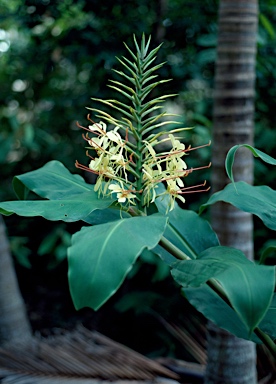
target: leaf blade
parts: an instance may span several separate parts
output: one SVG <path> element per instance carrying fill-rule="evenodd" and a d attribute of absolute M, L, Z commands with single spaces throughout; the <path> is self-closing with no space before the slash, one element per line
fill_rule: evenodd
<path fill-rule="evenodd" d="M 276 338 L 276 294 L 275 292 L 270 306 L 266 314 L 262 320 L 260 324 L 260 328 L 266 333 L 273 339 L 275 340 Z"/>
<path fill-rule="evenodd" d="M 93 191 L 93 185 L 87 184 L 81 176 L 77 174 L 71 174 L 67 168 L 60 162 L 55 160 L 49 162 L 39 169 L 15 177 L 13 181 L 13 185 L 15 192 L 19 199 L 25 199 L 26 195 L 26 189 L 32 191 L 41 197 L 51 199 L 59 199 L 65 196 L 75 195 L 82 192 Z"/>
<path fill-rule="evenodd" d="M 190 260 L 178 262 L 173 265 L 172 274 L 175 280 L 184 287 L 199 287 L 206 283 L 209 279 L 216 279 L 222 287 L 233 308 L 246 326 L 249 334 L 250 335 L 264 317 L 271 303 L 275 285 L 275 267 L 262 266 L 249 261 L 242 252 L 233 248 L 220 246 L 209 248 L 202 253 L 197 260 Z"/>
<path fill-rule="evenodd" d="M 276 159 L 275 159 L 263 152 L 253 147 L 248 144 L 239 144 L 241 145 L 236 145 L 234 146 L 228 151 L 225 162 L 225 166 L 227 174 L 231 181 L 234 183 L 233 168 L 234 161 L 235 155 L 238 149 L 242 147 L 249 149 L 255 157 L 259 157 L 260 158 L 265 162 L 272 165 L 276 165 Z"/>
<path fill-rule="evenodd" d="M 151 249 L 155 247 L 159 241 L 165 229 L 167 220 L 164 216 L 158 215 L 152 215 L 150 216 L 139 216 L 91 227 L 85 227 L 72 236 L 72 246 L 68 249 L 69 271 L 69 285 L 74 304 L 77 309 L 88 306 L 96 310 L 108 300 L 116 291 L 121 285 L 137 258 L 145 248 Z"/>
<path fill-rule="evenodd" d="M 10 215 L 14 213 L 20 216 L 31 217 L 36 216 L 40 216 L 52 221 L 57 221 L 61 220 L 67 222 L 72 222 L 80 220 L 85 220 L 92 212 L 108 208 L 115 199 L 105 198 L 99 199 L 97 195 L 91 191 L 69 197 L 67 199 L 53 200 L 13 201 L 0 203 L 0 213 L 6 215 Z"/>
<path fill-rule="evenodd" d="M 253 333 L 249 338 L 248 330 L 245 325 L 235 311 L 230 307 L 207 285 L 204 285 L 198 288 L 183 288 L 182 291 L 188 300 L 198 311 L 202 313 L 205 317 L 213 322 L 221 328 L 230 332 L 238 337 L 253 341 L 256 343 L 262 343 Z"/>
<path fill-rule="evenodd" d="M 222 190 L 213 194 L 207 202 L 200 207 L 200 214 L 207 207 L 220 201 L 222 201 L 233 205 L 240 210 L 253 214 L 259 217 L 268 228 L 276 230 L 276 191 L 267 186 L 252 186 L 244 182 L 240 181 L 233 184 L 229 184 Z"/>
<path fill-rule="evenodd" d="M 219 242 L 217 236 L 207 221 L 194 212 L 189 210 L 185 210 L 179 207 L 175 201 L 175 208 L 171 211 L 167 213 L 168 202 L 168 198 L 162 196 L 162 197 L 155 200 L 156 205 L 159 211 L 160 212 L 168 217 L 169 221 L 164 234 L 165 237 L 182 251 L 192 258 L 194 259 L 207 248 L 219 245 Z M 165 252 L 159 249 L 161 252 L 161 257 L 164 257 L 167 261 L 175 262 L 175 258 L 171 257 Z M 159 186 L 157 191 L 160 193 L 165 189 Z"/>

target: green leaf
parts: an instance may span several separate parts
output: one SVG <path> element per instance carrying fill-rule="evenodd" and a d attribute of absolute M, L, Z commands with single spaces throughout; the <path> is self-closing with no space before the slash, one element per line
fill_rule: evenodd
<path fill-rule="evenodd" d="M 276 159 L 275 159 L 263 152 L 247 144 L 243 144 L 239 145 L 236 145 L 231 148 L 228 153 L 226 157 L 225 164 L 226 171 L 228 176 L 234 184 L 234 178 L 232 169 L 236 152 L 239 148 L 243 147 L 247 148 L 253 153 L 254 157 L 258 157 L 262 159 L 265 162 L 272 165 L 276 165 Z"/>
<path fill-rule="evenodd" d="M 13 181 L 13 185 L 15 192 L 19 199 L 25 199 L 28 191 L 32 191 L 41 197 L 53 200 L 59 199 L 70 196 L 89 191 L 94 192 L 94 186 L 86 183 L 80 175 L 74 174 L 76 175 L 71 174 L 65 166 L 60 161 L 50 161 L 42 167 L 34 171 L 29 172 L 19 176 L 16 176 Z"/>
<path fill-rule="evenodd" d="M 254 333 L 249 335 L 248 329 L 244 323 L 233 309 L 223 301 L 223 299 L 216 294 L 210 287 L 206 285 L 206 284 L 198 288 L 183 288 L 182 292 L 191 304 L 208 319 L 213 322 L 221 328 L 228 331 L 233 334 L 240 338 L 251 340 L 257 343 L 261 343 Z"/>
<path fill-rule="evenodd" d="M 220 245 L 217 236 L 208 222 L 193 211 L 181 209 L 176 202 L 175 204 L 175 208 L 167 214 L 169 221 L 164 236 L 166 238 L 177 247 L 191 258 L 195 259 L 201 252 L 210 247 Z M 162 214 L 166 215 L 168 204 L 168 199 L 162 196 L 161 198 L 156 199 L 155 203 L 158 209 Z M 165 251 L 158 247 L 158 253 L 169 262 L 175 262 L 175 258 L 171 256 Z M 158 193 L 162 192 L 164 189 L 159 185 Z"/>
<path fill-rule="evenodd" d="M 197 259 L 195 260 L 187 260 L 179 261 L 173 264 L 171 273 L 175 281 L 183 287 L 185 288 L 192 287 L 200 287 L 210 279 L 215 277 L 223 272 L 230 267 L 227 263 L 210 260 L 203 260 Z"/>
<path fill-rule="evenodd" d="M 46 219 L 55 221 L 60 220 L 67 222 L 72 222 L 80 220 L 85 220 L 93 211 L 105 209 L 111 205 L 113 201 L 111 198 L 101 198 L 100 200 L 93 190 L 88 192 L 82 193 L 77 195 L 69 196 L 60 200 L 45 200 L 23 201 L 13 201 L 0 203 L 0 213 L 6 215 L 10 215 L 14 213 L 20 216 L 24 216 L 28 217 L 35 216 L 41 216 Z"/>
<path fill-rule="evenodd" d="M 224 289 L 233 307 L 248 328 L 250 335 L 253 331 L 256 328 L 264 317 L 268 309 L 271 302 L 275 286 L 275 267 L 262 266 L 257 264 L 252 264 L 250 265 L 240 265 L 234 268 L 231 268 L 216 278 Z"/>
<path fill-rule="evenodd" d="M 90 307 L 96 310 L 102 305 L 115 293 L 122 283 L 138 257 L 145 248 L 151 249 L 155 247 L 159 241 L 165 229 L 167 218 L 158 214 L 157 215 L 133 217 L 91 227 L 85 227 L 72 236 L 72 246 L 68 249 L 69 269 L 69 281 L 70 289 L 74 304 L 77 310 L 83 307 Z"/>
<path fill-rule="evenodd" d="M 94 191 L 94 185 L 87 184 L 81 176 L 76 174 L 71 174 L 65 166 L 60 161 L 51 161 L 39 169 L 15 177 L 13 181 L 14 190 L 19 199 L 25 199 L 30 190 L 41 197 L 53 200 L 63 200 L 59 202 L 38 201 L 32 202 L 9 202 L 2 206 L 2 213 L 8 215 L 15 213 L 24 216 L 42 216 L 51 220 L 75 221 L 81 219 L 86 222 L 92 224 L 102 223 L 111 220 L 117 220 L 122 217 L 129 216 L 128 214 L 122 213 L 114 207 L 114 209 L 105 209 L 113 203 L 114 198 L 105 198 L 102 203 L 98 197 L 98 193 Z M 72 212 L 79 209 L 80 208 L 79 212 Z M 86 212 L 88 214 L 85 218 Z"/>
<path fill-rule="evenodd" d="M 124 218 L 128 218 L 132 216 L 127 212 L 122 210 L 117 206 L 113 205 L 112 205 L 105 209 L 98 209 L 92 212 L 86 217 L 82 220 L 91 225 L 96 225 L 118 220 Z"/>
<path fill-rule="evenodd" d="M 184 260 L 175 262 L 172 266 L 172 275 L 176 282 L 183 287 L 198 287 L 202 285 L 212 278 L 216 278 L 220 274 L 226 270 L 236 265 L 244 264 L 246 267 L 252 264 L 244 255 L 242 252 L 236 249 L 228 247 L 218 246 L 220 247 L 215 247 L 209 248 L 201 253 L 196 260 Z"/>
<path fill-rule="evenodd" d="M 208 206 L 220 201 L 232 204 L 237 208 L 243 211 L 251 213 L 259 217 L 267 227 L 273 230 L 276 230 L 276 192 L 267 186 L 253 186 L 241 181 L 234 184 L 228 184 L 223 190 L 213 194 L 207 202 L 200 207 L 200 213 Z"/>
<path fill-rule="evenodd" d="M 231 304 L 246 326 L 250 334 L 260 322 L 266 313 L 271 302 L 275 284 L 275 267 L 271 267 L 263 266 L 250 262 L 241 251 L 233 248 L 219 246 L 207 249 L 201 254 L 197 260 L 185 261 L 178 262 L 173 265 L 172 274 L 175 280 L 184 287 L 192 286 L 199 287 L 208 280 L 214 278 L 219 282 Z"/>
<path fill-rule="evenodd" d="M 276 338 L 276 293 L 275 293 L 272 300 L 271 304 L 265 316 L 261 322 L 259 326 L 259 327 L 273 339 L 275 340 Z"/>

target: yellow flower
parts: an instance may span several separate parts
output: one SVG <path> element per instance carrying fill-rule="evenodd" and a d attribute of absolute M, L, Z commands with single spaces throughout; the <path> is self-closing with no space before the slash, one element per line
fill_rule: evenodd
<path fill-rule="evenodd" d="M 170 199 L 169 204 L 169 208 L 168 206 L 169 211 L 173 210 L 176 198 L 180 200 L 184 203 L 185 203 L 185 200 L 183 196 L 178 193 L 182 191 L 181 190 L 178 186 L 176 182 L 176 180 L 167 180 L 167 189 L 165 193 L 169 195 Z"/>
<path fill-rule="evenodd" d="M 129 189 L 127 190 L 123 188 L 124 187 L 117 184 L 110 184 L 108 187 L 108 189 L 112 191 L 112 193 L 116 193 L 118 202 L 123 203 L 124 203 L 127 201 L 128 203 L 135 204 L 132 200 L 137 197 L 136 196 L 136 195 L 132 193 L 133 191 Z"/>
<path fill-rule="evenodd" d="M 92 125 L 89 125 L 88 127 L 93 133 L 97 133 L 97 132 L 101 135 L 105 135 L 106 133 L 107 126 L 106 125 L 104 122 L 98 122 L 100 123 L 96 123 Z"/>
<path fill-rule="evenodd" d="M 96 137 L 88 141 L 89 145 L 94 149 L 95 149 L 98 154 L 107 150 L 109 145 L 109 141 L 107 137 L 105 136 L 101 136 L 103 137 Z"/>
<path fill-rule="evenodd" d="M 185 149 L 185 145 L 176 137 L 171 132 L 165 136 L 165 131 L 153 136 L 151 134 L 147 140 L 142 140 L 140 150 L 132 150 L 135 146 L 135 142 L 128 140 L 129 128 L 132 134 L 135 130 L 128 120 L 129 127 L 124 126 L 120 127 L 114 119 L 115 128 L 107 130 L 107 125 L 103 122 L 95 123 L 89 119 L 93 124 L 88 127 L 89 129 L 82 127 L 94 134 L 91 138 L 86 133 L 85 139 L 94 151 L 93 157 L 87 154 L 90 159 L 89 167 L 80 164 L 76 161 L 76 166 L 81 169 L 88 171 L 98 175 L 94 189 L 104 196 L 113 193 L 115 193 L 119 203 L 123 203 L 135 205 L 136 202 L 142 208 L 150 205 L 158 197 L 157 192 L 158 184 L 164 183 L 167 190 L 160 195 L 169 195 L 169 203 L 168 210 L 173 210 L 176 198 L 185 204 L 185 200 L 182 194 L 197 192 L 205 191 L 197 188 L 206 185 L 203 184 L 192 187 L 185 187 L 182 179 L 195 170 L 207 168 L 211 165 L 189 169 L 186 163 L 183 159 L 189 151 L 206 146 L 206 145 L 193 148 L 189 147 Z M 156 152 L 155 148 L 158 144 L 168 142 L 172 149 L 159 153 Z M 126 133 L 123 139 L 118 131 L 122 129 Z M 162 134 L 164 138 L 160 140 L 157 138 Z M 112 124 L 113 120 L 106 119 Z M 135 134 L 133 138 L 138 140 Z M 131 185 L 135 185 L 134 190 Z"/>
<path fill-rule="evenodd" d="M 123 145 L 123 141 L 120 135 L 117 131 L 117 130 L 119 127 L 114 128 L 116 129 L 107 132 L 106 135 L 110 141 L 112 141 L 118 144 Z"/>
<path fill-rule="evenodd" d="M 100 175 L 104 175 L 108 177 L 111 177 L 115 174 L 111 166 L 110 168 L 110 156 L 106 155 L 107 154 L 103 154 L 98 158 L 94 159 L 90 161 L 89 167 L 90 169 L 95 171 Z"/>

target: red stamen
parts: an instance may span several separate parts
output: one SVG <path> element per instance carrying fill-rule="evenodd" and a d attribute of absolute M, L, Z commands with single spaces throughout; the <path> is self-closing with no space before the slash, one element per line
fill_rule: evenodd
<path fill-rule="evenodd" d="M 206 189 L 192 191 L 190 191 L 184 192 L 186 191 L 182 192 L 178 192 L 176 193 L 181 194 L 196 193 L 207 192 L 212 188 L 210 187 L 209 187 Z"/>
<path fill-rule="evenodd" d="M 205 192 L 209 191 L 211 187 L 209 187 L 206 189 L 196 190 L 192 190 L 195 188 L 204 187 L 206 185 L 206 181 L 205 179 L 204 183 L 197 185 L 189 187 L 186 187 L 181 189 L 177 191 L 175 191 L 179 194 L 198 193 L 196 192 Z"/>
<path fill-rule="evenodd" d="M 87 114 L 87 120 L 90 121 L 94 126 L 94 124 L 98 126 L 99 127 L 96 122 L 95 122 L 90 118 L 90 114 Z M 100 127 L 100 129 L 101 129 L 101 128 Z"/>
<path fill-rule="evenodd" d="M 75 164 L 76 168 L 89 172 L 94 173 L 92 174 L 100 175 L 100 173 L 91 169 L 88 167 L 81 164 L 76 160 Z"/>
<path fill-rule="evenodd" d="M 106 153 L 109 153 L 106 151 L 99 145 L 95 142 L 86 134 L 86 135 L 85 137 L 83 133 L 82 135 L 83 139 L 89 143 L 90 142 L 92 142 L 97 148 L 98 146 L 98 149 Z"/>
<path fill-rule="evenodd" d="M 207 166 L 197 167 L 198 168 L 193 168 L 186 170 L 186 172 L 191 173 L 194 171 L 199 170 L 206 169 L 211 167 L 211 161 Z"/>
<path fill-rule="evenodd" d="M 91 132 L 91 130 L 87 129 L 89 128 L 84 127 L 81 125 L 80 125 L 78 121 L 76 123 L 77 127 L 88 131 Z"/>
<path fill-rule="evenodd" d="M 189 176 L 187 175 L 193 172 L 193 171 L 200 170 L 208 168 L 210 168 L 211 164 L 211 161 L 207 166 L 197 167 L 198 168 L 193 168 L 186 170 L 175 170 L 174 172 L 178 173 L 180 174 L 169 177 L 164 178 L 157 180 L 152 181 L 152 182 L 157 183 L 164 181 L 171 180 L 173 180 L 177 178 Z"/>
<path fill-rule="evenodd" d="M 160 156 L 156 156 L 156 158 L 160 159 L 163 158 L 170 157 L 170 156 L 179 154 L 187 152 L 198 149 L 208 146 L 212 145 L 210 140 L 208 144 L 206 144 L 199 146 L 195 147 L 191 147 L 191 145 L 186 149 L 180 151 L 176 151 L 169 153 L 165 155 Z"/>
<path fill-rule="evenodd" d="M 87 149 L 86 154 L 86 156 L 90 158 L 91 160 L 95 160 L 95 158 L 90 155 Z"/>
<path fill-rule="evenodd" d="M 133 161 L 133 153 L 131 153 L 129 157 L 129 162 L 135 165 L 137 164 Z"/>
<path fill-rule="evenodd" d="M 85 134 L 82 134 L 82 138 L 86 141 L 87 141 L 87 142 L 91 140 L 88 135 L 89 134 L 83 135 Z"/>
<path fill-rule="evenodd" d="M 101 126 L 97 123 L 93 121 L 90 117 L 90 114 L 88 114 L 87 117 L 88 120 L 94 124 L 92 125 L 96 125 L 99 130 L 100 130 L 102 134 L 106 135 L 106 132 L 102 130 Z M 92 132 L 94 133 L 99 135 L 99 134 L 93 131 Z M 89 130 L 90 132 L 92 131 L 90 130 Z"/>
<path fill-rule="evenodd" d="M 165 155 L 154 156 L 158 159 L 166 158 L 168 157 L 179 154 L 184 153 L 189 151 L 191 146 L 187 147 L 189 148 L 179 151 L 170 152 Z"/>
<path fill-rule="evenodd" d="M 198 149 L 212 145 L 211 144 L 211 140 L 207 143 L 209 144 L 200 145 L 202 146 L 193 147 L 189 146 L 188 150 L 190 151 Z"/>

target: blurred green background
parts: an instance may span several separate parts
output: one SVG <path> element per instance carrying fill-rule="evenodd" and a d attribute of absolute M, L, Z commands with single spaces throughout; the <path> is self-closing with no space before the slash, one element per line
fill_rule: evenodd
<path fill-rule="evenodd" d="M 212 96 L 216 51 L 218 0 L 195 1 L 181 0 L 97 0 L 27 0 L 1 0 L 0 7 L 0 155 L 1 177 L 0 200 L 12 200 L 16 198 L 12 189 L 12 176 L 36 169 L 53 159 L 63 162 L 71 172 L 78 172 L 74 165 L 76 158 L 81 164 L 86 162 L 84 143 L 76 122 L 86 125 L 86 107 L 92 107 L 91 97 L 102 98 L 112 98 L 112 91 L 106 85 L 109 79 L 117 77 L 112 70 L 118 66 L 116 56 L 127 55 L 123 42 L 133 47 L 133 33 L 139 40 L 143 32 L 152 37 L 152 48 L 163 42 L 158 61 L 167 63 L 159 72 L 161 78 L 173 78 L 171 82 L 165 84 L 157 91 L 179 94 L 167 103 L 166 109 L 177 113 L 184 126 L 194 126 L 193 130 L 185 133 L 185 144 L 200 145 L 208 142 L 212 134 Z M 34 328 L 40 329 L 47 326 L 61 326 L 65 322 L 64 317 L 78 318 L 72 309 L 66 281 L 66 248 L 70 242 L 70 234 L 79 228 L 80 224 L 49 223 L 42 219 L 26 219 L 12 216 L 5 219 L 20 282 Z M 276 116 L 275 112 L 276 94 L 276 33 L 274 27 L 276 23 L 276 0 L 261 0 L 260 5 L 256 91 L 255 146 L 276 158 Z M 133 311 L 140 314 L 151 313 L 152 328 L 156 329 L 155 320 L 160 316 L 170 320 L 177 317 L 181 311 L 178 290 L 175 290 L 166 270 L 155 260 L 145 260 L 139 264 L 130 277 L 127 289 L 125 285 L 108 306 L 120 311 Z M 276 187 L 276 171 L 257 160 L 255 170 L 255 183 Z M 255 226 L 255 247 L 257 258 L 267 242 L 273 240 L 273 235 L 256 221 Z M 189 166 L 209 164 L 211 148 L 207 148 L 192 153 Z M 90 321 L 115 329 L 120 321 L 115 314 L 111 325 L 101 313 Z M 197 209 L 200 202 L 208 200 L 207 194 L 191 198 L 186 207 Z M 171 349 L 171 344 L 159 340 L 158 347 Z M 64 285 L 64 295 L 54 293 Z M 137 317 L 133 316 L 133 338 Z M 151 353 L 156 347 L 148 347 L 147 352 Z M 210 178 L 208 172 L 201 177 Z M 45 319 L 45 313 L 49 313 L 49 318 Z M 144 282 L 141 289 L 141 275 Z"/>

